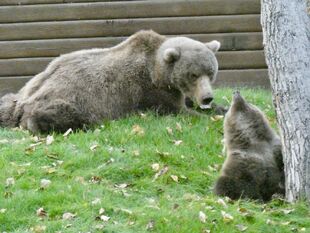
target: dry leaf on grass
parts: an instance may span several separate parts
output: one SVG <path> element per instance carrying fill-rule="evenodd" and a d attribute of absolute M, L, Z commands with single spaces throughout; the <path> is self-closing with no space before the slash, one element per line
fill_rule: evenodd
<path fill-rule="evenodd" d="M 92 144 L 94 145 L 90 146 L 90 150 L 93 151 L 94 151 L 100 146 L 97 144 Z"/>
<path fill-rule="evenodd" d="M 177 122 L 176 125 L 176 129 L 181 132 L 182 132 L 182 128 L 181 124 Z"/>
<path fill-rule="evenodd" d="M 45 232 L 46 228 L 46 226 L 42 225 L 38 225 L 36 226 L 35 226 L 29 229 L 33 232 L 36 233 L 41 233 Z"/>
<path fill-rule="evenodd" d="M 199 211 L 199 219 L 202 223 L 206 223 L 207 216 L 206 215 L 203 211 Z"/>
<path fill-rule="evenodd" d="M 43 207 L 40 208 L 36 210 L 36 215 L 40 217 L 46 217 L 47 216 L 47 212 L 45 211 Z"/>
<path fill-rule="evenodd" d="M 222 217 L 223 217 L 223 221 L 226 223 L 229 223 L 233 221 L 233 216 L 229 214 L 224 211 L 221 211 Z"/>
<path fill-rule="evenodd" d="M 105 222 L 109 221 L 110 217 L 109 217 L 105 215 L 101 215 L 100 218 L 101 220 Z"/>
<path fill-rule="evenodd" d="M 137 125 L 133 125 L 131 133 L 132 132 L 134 134 L 141 136 L 143 136 L 145 134 L 144 130 L 141 126 Z"/>
<path fill-rule="evenodd" d="M 146 228 L 146 230 L 150 231 L 154 230 L 155 225 L 155 221 L 154 220 L 150 220 L 147 225 Z"/>
<path fill-rule="evenodd" d="M 101 199 L 99 198 L 95 198 L 91 203 L 92 205 L 96 205 L 101 204 Z"/>
<path fill-rule="evenodd" d="M 178 176 L 174 175 L 172 175 L 170 176 L 172 180 L 178 183 L 179 181 Z"/>
<path fill-rule="evenodd" d="M 97 224 L 97 226 L 96 224 L 94 228 L 97 230 L 101 230 L 104 229 L 104 225 L 102 224 Z"/>
<path fill-rule="evenodd" d="M 181 140 L 175 140 L 173 141 L 174 145 L 178 146 L 184 142 Z"/>
<path fill-rule="evenodd" d="M 173 131 L 172 128 L 168 127 L 166 127 L 167 132 L 169 135 L 173 135 Z"/>
<path fill-rule="evenodd" d="M 212 116 L 209 118 L 213 121 L 218 121 L 223 119 L 225 117 L 222 115 L 214 115 L 216 116 Z"/>
<path fill-rule="evenodd" d="M 0 214 L 2 214 L 6 213 L 7 209 L 2 208 L 1 210 L 0 208 Z"/>
<path fill-rule="evenodd" d="M 271 225 L 275 225 L 276 224 L 273 220 L 267 219 L 266 222 L 266 224 Z"/>
<path fill-rule="evenodd" d="M 67 212 L 63 214 L 62 219 L 65 220 L 70 220 L 76 217 L 76 215 L 69 212 Z"/>
<path fill-rule="evenodd" d="M 121 184 L 116 184 L 113 186 L 119 189 L 124 189 L 128 187 L 129 185 L 130 184 L 123 183 Z"/>
<path fill-rule="evenodd" d="M 15 183 L 15 179 L 12 177 L 8 178 L 6 180 L 6 187 L 9 187 L 14 185 Z"/>
<path fill-rule="evenodd" d="M 287 215 L 293 212 L 294 211 L 296 210 L 294 209 L 283 209 L 282 212 L 286 215 Z"/>
<path fill-rule="evenodd" d="M 227 204 L 225 202 L 222 198 L 219 198 L 217 201 L 217 203 L 221 205 L 225 208 L 228 208 Z"/>
<path fill-rule="evenodd" d="M 241 224 L 237 224 L 236 227 L 240 232 L 243 232 L 247 230 L 249 228 Z"/>
<path fill-rule="evenodd" d="M 67 137 L 69 134 L 73 132 L 72 128 L 69 128 L 63 135 L 63 137 Z"/>
<path fill-rule="evenodd" d="M 89 181 L 90 183 L 95 184 L 99 184 L 101 182 L 102 178 L 98 176 L 92 176 L 90 180 Z"/>
<path fill-rule="evenodd" d="M 153 179 L 153 181 L 154 181 L 160 177 L 161 176 L 168 172 L 169 169 L 168 166 L 165 165 L 160 171 L 156 173 Z"/>
<path fill-rule="evenodd" d="M 152 170 L 156 172 L 160 169 L 160 167 L 159 163 L 155 163 L 151 165 Z"/>
<path fill-rule="evenodd" d="M 139 156 L 140 154 L 139 150 L 134 150 L 133 153 L 134 156 Z"/>
<path fill-rule="evenodd" d="M 46 145 L 50 145 L 54 142 L 54 138 L 53 135 L 48 135 L 46 138 Z"/>
<path fill-rule="evenodd" d="M 104 208 L 100 208 L 99 210 L 99 214 L 102 215 L 105 211 L 105 209 Z"/>
<path fill-rule="evenodd" d="M 50 186 L 51 182 L 50 180 L 46 179 L 41 179 L 40 184 L 40 188 L 43 189 L 44 189 Z"/>
<path fill-rule="evenodd" d="M 155 152 L 157 152 L 155 153 L 162 157 L 166 157 L 172 155 L 168 152 L 162 152 L 157 149 L 156 150 Z"/>

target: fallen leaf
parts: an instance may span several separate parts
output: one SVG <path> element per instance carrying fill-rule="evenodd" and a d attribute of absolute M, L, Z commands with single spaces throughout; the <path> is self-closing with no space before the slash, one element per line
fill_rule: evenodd
<path fill-rule="evenodd" d="M 237 224 L 236 227 L 240 232 L 243 232 L 247 230 L 249 228 L 241 224 Z"/>
<path fill-rule="evenodd" d="M 90 145 L 90 150 L 93 151 L 94 151 L 99 147 L 97 146 L 99 145 L 95 144 L 91 146 Z"/>
<path fill-rule="evenodd" d="M 46 173 L 49 174 L 55 173 L 57 170 L 57 169 L 53 167 L 50 167 L 46 169 Z"/>
<path fill-rule="evenodd" d="M 15 179 L 12 177 L 8 178 L 6 180 L 6 187 L 9 187 L 14 185 L 15 183 Z"/>
<path fill-rule="evenodd" d="M 95 129 L 93 133 L 95 133 L 93 134 L 97 136 L 100 135 L 101 130 L 97 128 L 98 129 Z"/>
<path fill-rule="evenodd" d="M 134 225 L 136 223 L 133 221 L 129 221 L 128 224 L 130 226 Z"/>
<path fill-rule="evenodd" d="M 101 177 L 97 176 L 92 176 L 90 180 L 88 181 L 91 183 L 95 184 L 99 184 L 101 181 L 102 180 Z"/>
<path fill-rule="evenodd" d="M 132 211 L 127 209 L 122 208 L 119 210 L 129 215 L 132 215 L 134 213 Z"/>
<path fill-rule="evenodd" d="M 216 116 L 212 116 L 209 118 L 213 121 L 218 121 L 223 119 L 225 117 L 222 115 L 214 115 Z"/>
<path fill-rule="evenodd" d="M 173 135 L 173 131 L 172 128 L 168 127 L 166 127 L 167 132 L 169 135 Z"/>
<path fill-rule="evenodd" d="M 174 175 L 172 175 L 170 176 L 172 180 L 178 183 L 179 179 L 178 180 L 178 176 Z"/>
<path fill-rule="evenodd" d="M 101 204 L 101 199 L 99 198 L 95 198 L 91 203 L 92 205 L 96 205 Z"/>
<path fill-rule="evenodd" d="M 304 226 L 302 229 L 301 227 L 299 231 L 302 232 L 306 232 L 306 228 Z"/>
<path fill-rule="evenodd" d="M 46 217 L 47 216 L 47 212 L 45 211 L 43 207 L 42 207 L 36 210 L 36 212 L 37 216 L 42 217 Z"/>
<path fill-rule="evenodd" d="M 102 215 L 105 211 L 105 209 L 104 208 L 100 208 L 99 211 L 99 215 Z"/>
<path fill-rule="evenodd" d="M 133 153 L 134 156 L 139 156 L 140 154 L 139 150 L 134 150 Z"/>
<path fill-rule="evenodd" d="M 224 211 L 221 211 L 222 217 L 223 217 L 223 221 L 226 223 L 229 223 L 233 221 L 233 216 L 229 214 Z"/>
<path fill-rule="evenodd" d="M 132 132 L 134 134 L 141 136 L 143 136 L 145 134 L 144 130 L 141 126 L 137 125 L 133 125 L 131 133 Z"/>
<path fill-rule="evenodd" d="M 203 223 L 205 223 L 207 218 L 206 214 L 202 211 L 199 211 L 199 220 Z"/>
<path fill-rule="evenodd" d="M 0 144 L 5 144 L 9 143 L 9 140 L 5 139 L 1 139 L 0 142 Z"/>
<path fill-rule="evenodd" d="M 181 132 L 182 132 L 182 128 L 181 124 L 177 122 L 176 125 L 176 129 Z"/>
<path fill-rule="evenodd" d="M 104 229 L 104 225 L 102 224 L 97 224 L 97 226 L 96 224 L 94 228 L 98 230 L 100 230 Z"/>
<path fill-rule="evenodd" d="M 51 183 L 51 181 L 47 179 L 41 179 L 40 184 L 40 188 L 43 189 L 47 188 Z"/>
<path fill-rule="evenodd" d="M 69 128 L 63 135 L 63 137 L 67 137 L 69 134 L 73 132 L 72 128 Z"/>
<path fill-rule="evenodd" d="M 153 179 L 153 181 L 154 181 L 160 177 L 161 176 L 168 172 L 169 169 L 168 166 L 165 165 L 160 171 L 156 173 Z"/>
<path fill-rule="evenodd" d="M 174 141 L 174 145 L 178 146 L 178 145 L 182 144 L 183 141 L 181 140 L 174 140 L 173 143 Z"/>
<path fill-rule="evenodd" d="M 76 218 L 76 215 L 69 212 L 67 212 L 63 214 L 62 219 L 65 220 L 70 220 L 74 218 L 75 216 Z"/>
<path fill-rule="evenodd" d="M 46 145 L 50 145 L 54 142 L 54 138 L 53 135 L 48 135 L 46 139 Z"/>
<path fill-rule="evenodd" d="M 148 115 L 144 113 L 140 113 L 140 117 L 142 118 L 146 118 L 147 116 Z"/>
<path fill-rule="evenodd" d="M 275 225 L 275 222 L 269 219 L 267 219 L 266 222 L 266 224 L 271 225 Z"/>
<path fill-rule="evenodd" d="M 286 215 L 287 215 L 293 212 L 294 211 L 296 210 L 294 209 L 283 209 L 282 212 Z"/>
<path fill-rule="evenodd" d="M 109 221 L 110 217 L 103 215 L 102 216 L 101 214 L 100 219 L 105 222 Z"/>
<path fill-rule="evenodd" d="M 286 226 L 291 224 L 291 222 L 289 221 L 285 222 L 281 222 L 281 226 L 282 225 Z"/>
<path fill-rule="evenodd" d="M 46 226 L 42 225 L 38 225 L 36 226 L 35 226 L 29 229 L 33 232 L 36 233 L 41 233 L 45 232 L 46 228 Z"/>
<path fill-rule="evenodd" d="M 147 225 L 146 228 L 146 230 L 150 231 L 154 230 L 155 222 L 154 220 L 150 220 Z"/>
<path fill-rule="evenodd" d="M 159 163 L 155 163 L 151 165 L 153 171 L 157 171 L 161 168 L 160 167 Z"/>
<path fill-rule="evenodd" d="M 1 210 L 0 208 L 0 213 L 3 214 L 8 210 L 3 208 Z"/>
<path fill-rule="evenodd" d="M 125 183 L 121 183 L 123 184 L 116 184 L 113 186 L 120 189 L 124 189 L 128 187 L 129 185 Z"/>
<path fill-rule="evenodd" d="M 156 154 L 160 155 L 158 156 L 166 157 L 172 155 L 168 152 L 162 152 L 157 149 L 156 150 Z"/>
<path fill-rule="evenodd" d="M 228 208 L 227 204 L 225 202 L 222 198 L 219 198 L 217 201 L 217 203 L 221 205 L 225 208 Z"/>
<path fill-rule="evenodd" d="M 97 224 L 96 226 L 95 224 L 95 229 L 98 230 L 102 230 L 104 227 L 104 225 L 102 224 Z"/>

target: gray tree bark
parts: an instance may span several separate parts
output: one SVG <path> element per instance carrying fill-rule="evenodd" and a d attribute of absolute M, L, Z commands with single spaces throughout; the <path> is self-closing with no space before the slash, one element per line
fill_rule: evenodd
<path fill-rule="evenodd" d="M 273 101 L 276 109 L 277 119 L 279 125 L 281 138 L 283 146 L 283 157 L 285 170 L 286 186 L 286 197 L 288 201 L 293 202 L 297 200 L 306 198 L 310 202 L 310 31 L 309 0 L 261 0 L 261 20 L 263 31 L 263 38 L 266 60 L 268 67 L 273 96 Z"/>

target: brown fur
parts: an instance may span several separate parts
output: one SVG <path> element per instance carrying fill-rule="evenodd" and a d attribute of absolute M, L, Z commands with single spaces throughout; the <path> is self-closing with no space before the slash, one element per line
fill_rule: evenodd
<path fill-rule="evenodd" d="M 204 105 L 203 100 L 212 98 L 213 94 L 210 83 L 215 79 L 218 68 L 217 61 L 214 54 L 220 46 L 218 42 L 214 41 L 205 44 L 185 37 L 166 38 L 152 31 L 142 31 L 133 35 L 123 42 L 114 47 L 106 49 L 99 49 L 83 50 L 63 55 L 52 61 L 44 71 L 33 78 L 22 88 L 16 96 L 8 95 L 2 98 L 0 103 L 0 126 L 6 126 L 11 127 L 19 125 L 33 132 L 47 132 L 53 130 L 62 132 L 70 128 L 77 129 L 86 125 L 95 124 L 105 119 L 116 119 L 141 110 L 154 109 L 161 113 L 176 113 L 185 108 L 184 100 L 185 96 L 189 96 L 199 104 Z"/>
<path fill-rule="evenodd" d="M 246 102 L 237 91 L 233 98 L 233 102 L 225 117 L 224 126 L 224 139 L 227 152 L 227 157 L 222 168 L 221 174 L 216 183 L 214 191 L 218 195 L 223 196 L 227 196 L 233 199 L 244 198 L 257 199 L 267 201 L 276 193 L 284 194 L 284 176 L 283 163 L 281 149 L 281 144 L 278 136 L 269 125 L 267 120 L 263 113 L 256 107 Z"/>

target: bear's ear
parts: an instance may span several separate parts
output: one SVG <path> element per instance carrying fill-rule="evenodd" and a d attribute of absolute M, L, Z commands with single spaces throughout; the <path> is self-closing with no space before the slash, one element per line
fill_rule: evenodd
<path fill-rule="evenodd" d="M 177 49 L 173 48 L 169 48 L 164 51 L 163 58 L 165 62 L 170 63 L 174 62 L 178 60 L 180 56 L 180 52 Z"/>
<path fill-rule="evenodd" d="M 218 51 L 221 45 L 219 41 L 215 40 L 212 41 L 204 44 L 209 48 L 209 49 L 215 53 Z"/>

